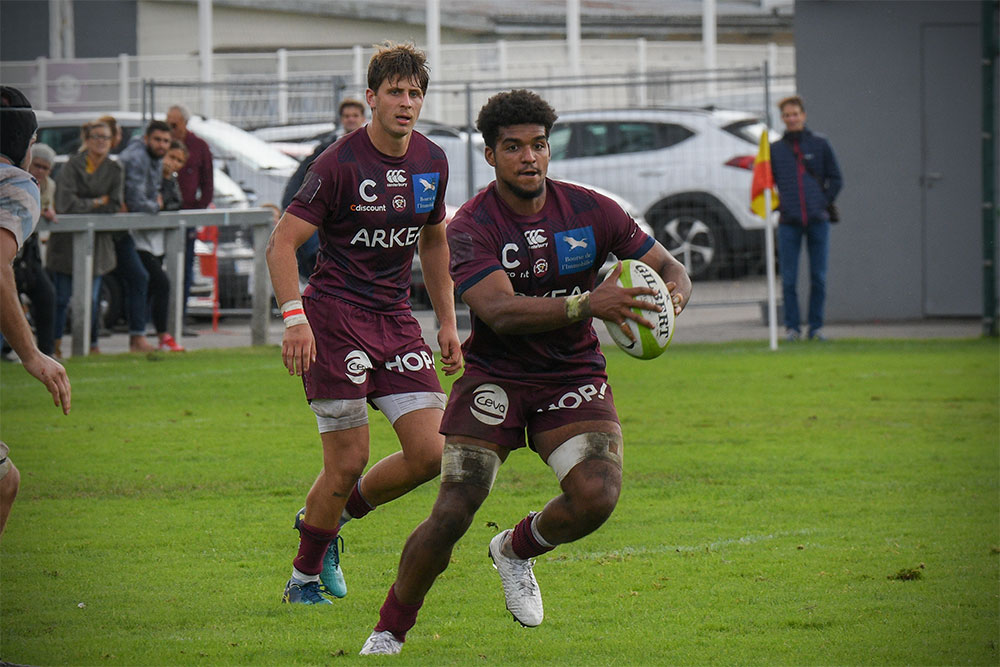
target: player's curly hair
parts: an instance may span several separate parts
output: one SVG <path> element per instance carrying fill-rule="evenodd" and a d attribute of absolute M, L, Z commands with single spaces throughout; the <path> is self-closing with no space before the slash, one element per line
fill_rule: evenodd
<path fill-rule="evenodd" d="M 557 117 L 555 111 L 547 102 L 534 92 L 524 89 L 518 89 L 499 93 L 491 97 L 481 109 L 477 119 L 476 126 L 483 136 L 486 146 L 495 148 L 501 128 L 522 124 L 536 124 L 544 126 L 546 138 Z"/>
<path fill-rule="evenodd" d="M 388 41 L 375 45 L 376 50 L 370 60 L 367 75 L 367 84 L 370 89 L 377 92 L 381 83 L 387 80 L 402 79 L 408 81 L 415 81 L 423 93 L 426 93 L 429 81 L 429 68 L 426 61 L 426 54 L 411 43 L 396 43 Z"/>

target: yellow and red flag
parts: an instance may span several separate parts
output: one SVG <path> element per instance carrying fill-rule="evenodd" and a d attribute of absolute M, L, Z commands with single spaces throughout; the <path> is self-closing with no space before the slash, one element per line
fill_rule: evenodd
<path fill-rule="evenodd" d="M 774 181 L 771 167 L 770 146 L 766 127 L 761 136 L 759 150 L 753 164 L 753 173 L 751 189 L 751 210 L 758 216 L 764 219 L 770 211 L 766 210 L 765 191 L 771 190 L 771 202 L 770 210 L 778 209 L 778 196 L 774 186 Z"/>

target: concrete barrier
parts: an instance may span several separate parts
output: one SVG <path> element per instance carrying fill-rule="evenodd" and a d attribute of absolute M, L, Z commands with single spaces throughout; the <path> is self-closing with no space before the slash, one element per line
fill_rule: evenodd
<path fill-rule="evenodd" d="M 183 289 L 178 289 L 183 283 L 186 230 L 202 226 L 220 226 L 246 225 L 252 227 L 255 278 L 252 298 L 251 345 L 267 345 L 267 323 L 270 307 L 270 281 L 265 259 L 264 249 L 271 230 L 274 213 L 268 208 L 242 209 L 181 210 L 156 214 L 129 213 L 113 214 L 59 215 L 56 224 L 41 219 L 38 230 L 73 234 L 72 351 L 73 356 L 88 354 L 90 346 L 91 291 L 93 268 L 94 236 L 96 232 L 145 229 L 165 231 L 165 269 L 171 283 L 171 300 L 167 328 L 178 341 L 182 340 L 183 317 Z"/>

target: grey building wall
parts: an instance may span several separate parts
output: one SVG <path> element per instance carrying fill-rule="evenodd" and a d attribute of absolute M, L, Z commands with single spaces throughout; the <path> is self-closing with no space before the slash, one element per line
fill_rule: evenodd
<path fill-rule="evenodd" d="M 137 55 L 136 0 L 88 0 L 73 3 L 75 56 L 79 58 L 106 57 L 116 57 L 121 53 Z M 49 3 L 42 0 L 0 0 L 0 60 L 7 61 L 31 60 L 40 56 L 49 56 Z"/>
<path fill-rule="evenodd" d="M 974 316 L 982 314 L 980 126 L 981 122 L 980 43 L 982 6 L 978 0 L 918 1 L 852 1 L 798 0 L 794 20 L 798 87 L 806 102 L 809 128 L 829 136 L 845 175 L 845 187 L 839 200 L 843 222 L 833 227 L 828 280 L 827 319 L 833 321 L 921 318 L 935 316 Z"/>
<path fill-rule="evenodd" d="M 26 60 L 49 55 L 48 15 L 48 3 L 29 0 L 0 0 L 0 60 L 9 61 Z"/>
<path fill-rule="evenodd" d="M 74 26 L 76 57 L 116 57 L 120 54 L 137 55 L 137 0 L 88 0 L 84 2 L 74 2 Z"/>

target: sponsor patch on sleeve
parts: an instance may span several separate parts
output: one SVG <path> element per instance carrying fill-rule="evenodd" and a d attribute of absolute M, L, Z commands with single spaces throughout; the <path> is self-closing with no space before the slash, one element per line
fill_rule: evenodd
<path fill-rule="evenodd" d="M 588 226 L 555 233 L 555 240 L 559 267 L 558 271 L 561 275 L 574 273 L 586 270 L 593 266 L 595 258 L 595 239 L 592 227 Z"/>
<path fill-rule="evenodd" d="M 440 172 L 430 172 L 432 173 L 415 174 L 412 178 L 414 195 L 415 213 L 427 213 L 433 210 L 435 205 L 440 177 Z"/>

